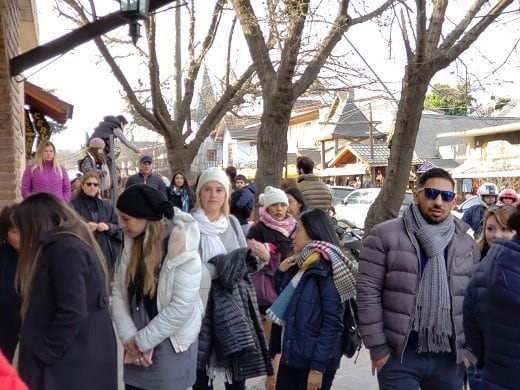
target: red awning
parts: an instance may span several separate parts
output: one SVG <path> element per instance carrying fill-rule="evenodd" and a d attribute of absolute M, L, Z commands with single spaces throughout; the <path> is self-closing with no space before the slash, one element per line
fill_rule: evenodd
<path fill-rule="evenodd" d="M 70 104 L 59 99 L 55 96 L 47 92 L 41 88 L 27 81 L 24 82 L 25 94 L 25 104 L 29 106 L 34 110 L 43 114 L 51 118 L 60 124 L 64 124 L 67 120 L 72 118 L 73 110 L 73 105 Z"/>

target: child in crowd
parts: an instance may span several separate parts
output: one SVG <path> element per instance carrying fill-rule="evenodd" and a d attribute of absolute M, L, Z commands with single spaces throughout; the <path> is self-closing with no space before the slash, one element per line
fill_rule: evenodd
<path fill-rule="evenodd" d="M 230 211 L 238 220 L 245 235 L 247 235 L 249 228 L 248 221 L 254 208 L 254 195 L 256 191 L 256 187 L 254 183 L 247 184 L 247 180 L 245 176 L 240 174 L 236 176 L 235 183 L 236 188 L 231 195 L 230 206 Z"/>
<path fill-rule="evenodd" d="M 276 374 L 279 359 L 281 340 L 281 327 L 273 323 L 271 331 L 271 323 L 265 319 L 265 313 L 268 307 L 273 303 L 277 296 L 277 286 L 275 286 L 274 274 L 280 263 L 292 254 L 293 249 L 292 242 L 290 237 L 296 226 L 296 219 L 288 212 L 289 202 L 286 193 L 280 189 L 269 186 L 264 189 L 263 206 L 259 208 L 260 221 L 251 228 L 247 236 L 250 246 L 258 242 L 265 244 L 269 248 L 270 256 L 268 263 L 259 271 L 250 276 L 255 286 L 259 308 L 266 338 L 270 345 L 270 354 L 273 359 L 273 367 Z M 266 377 L 266 389 L 273 390 L 276 382 L 275 375 Z M 270 284 L 271 290 L 266 287 Z"/>

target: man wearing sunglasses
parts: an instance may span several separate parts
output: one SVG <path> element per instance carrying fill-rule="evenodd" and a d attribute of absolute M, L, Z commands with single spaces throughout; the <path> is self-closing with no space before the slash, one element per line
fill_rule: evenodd
<path fill-rule="evenodd" d="M 480 254 L 472 237 L 467 232 L 470 226 L 452 215 L 451 211 L 455 204 L 454 181 L 448 172 L 439 168 L 433 168 L 422 174 L 418 179 L 412 205 L 404 211 L 403 216 L 377 225 L 366 235 L 360 255 L 359 270 L 357 278 L 357 299 L 360 328 L 364 344 L 370 351 L 373 375 L 376 371 L 380 389 L 462 390 L 465 367 L 476 363 L 476 357 L 466 348 L 462 322 L 462 304 L 466 289 Z"/>

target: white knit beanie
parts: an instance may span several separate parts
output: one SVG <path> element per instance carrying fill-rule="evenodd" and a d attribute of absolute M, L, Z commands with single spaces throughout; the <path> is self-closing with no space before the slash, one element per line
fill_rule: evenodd
<path fill-rule="evenodd" d="M 283 203 L 287 205 L 289 204 L 287 196 L 283 190 L 274 187 L 268 186 L 267 186 L 264 191 L 263 207 L 267 208 L 272 205 L 278 203 Z"/>
<path fill-rule="evenodd" d="M 211 181 L 217 182 L 224 187 L 226 192 L 226 196 L 229 196 L 230 186 L 229 178 L 223 170 L 217 167 L 213 167 L 207 169 L 202 172 L 197 183 L 196 194 L 198 196 L 203 185 Z"/>

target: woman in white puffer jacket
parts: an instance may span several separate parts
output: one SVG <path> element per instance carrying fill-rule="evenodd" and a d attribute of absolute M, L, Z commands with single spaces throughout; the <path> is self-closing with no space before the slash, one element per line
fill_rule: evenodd
<path fill-rule="evenodd" d="M 196 375 L 197 341 L 200 328 L 203 308 L 199 293 L 201 274 L 201 262 L 198 252 L 200 234 L 197 223 L 192 216 L 176 209 L 174 218 L 173 208 L 156 189 L 143 184 L 128 187 L 118 199 L 117 206 L 120 212 L 120 226 L 126 235 L 121 263 L 115 276 L 112 298 L 112 314 L 118 334 L 125 348 L 124 382 L 127 390 L 144 389 L 187 389 L 193 385 Z"/>

